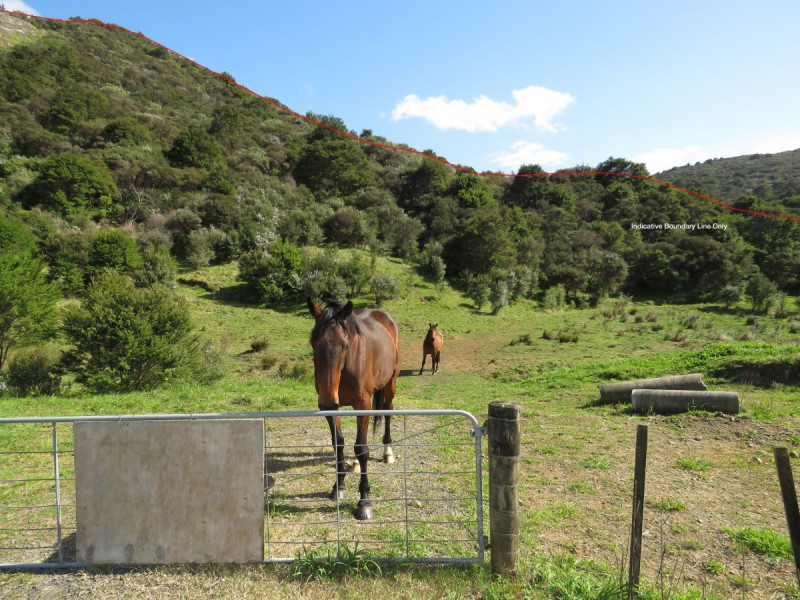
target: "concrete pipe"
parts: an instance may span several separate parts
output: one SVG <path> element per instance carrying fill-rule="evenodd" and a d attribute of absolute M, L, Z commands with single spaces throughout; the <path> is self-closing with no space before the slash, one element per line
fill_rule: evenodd
<path fill-rule="evenodd" d="M 730 414 L 739 414 L 739 397 L 738 392 L 709 391 L 637 389 L 632 391 L 631 397 L 634 410 L 642 413 L 653 412 L 659 414 L 673 414 L 687 411 L 693 409 Z"/>
<path fill-rule="evenodd" d="M 668 376 L 648 379 L 601 385 L 600 390 L 601 401 L 607 403 L 630 401 L 632 390 L 638 389 L 683 390 L 704 391 L 708 390 L 699 372 L 693 374 Z"/>

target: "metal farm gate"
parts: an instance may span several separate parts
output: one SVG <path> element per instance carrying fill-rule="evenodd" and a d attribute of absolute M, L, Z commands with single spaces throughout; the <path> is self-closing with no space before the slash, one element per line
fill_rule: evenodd
<path fill-rule="evenodd" d="M 346 550 L 363 549 L 373 561 L 483 564 L 485 548 L 481 451 L 484 429 L 472 414 L 457 410 L 342 411 L 265 412 L 218 414 L 0 418 L 0 569 L 85 567 L 91 563 L 77 561 L 75 535 L 77 529 L 73 424 L 87 422 L 207 421 L 262 418 L 264 427 L 264 563 L 290 562 L 301 556 L 336 557 Z M 382 429 L 369 438 L 371 456 L 368 471 L 375 519 L 358 522 L 351 513 L 358 499 L 358 475 L 347 475 L 344 500 L 327 499 L 335 478 L 335 459 L 325 416 L 341 416 L 347 463 L 354 462 L 355 416 L 391 416 L 395 464 L 382 463 Z"/>

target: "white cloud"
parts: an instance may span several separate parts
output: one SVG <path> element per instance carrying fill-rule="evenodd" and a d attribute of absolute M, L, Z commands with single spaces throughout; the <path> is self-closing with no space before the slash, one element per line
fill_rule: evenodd
<path fill-rule="evenodd" d="M 571 94 L 559 92 L 536 86 L 530 86 L 512 92 L 515 101 L 514 105 L 492 99 L 483 95 L 469 103 L 463 100 L 450 100 L 445 96 L 439 96 L 422 99 L 415 94 L 408 95 L 396 105 L 392 113 L 392 120 L 397 121 L 404 118 L 417 117 L 426 119 L 439 129 L 457 129 L 469 132 L 494 132 L 500 128 L 520 123 L 524 125 L 524 120 L 532 117 L 537 128 L 554 132 L 564 128 L 551 120 L 576 99 Z"/>
<path fill-rule="evenodd" d="M 756 144 L 752 151 L 743 153 L 744 154 L 756 153 L 760 154 L 767 153 L 774 153 L 793 150 L 800 148 L 800 132 L 788 132 L 783 134 L 762 140 Z"/>
<path fill-rule="evenodd" d="M 498 165 L 511 171 L 517 171 L 521 165 L 530 164 L 537 164 L 548 170 L 552 170 L 564 166 L 566 160 L 568 155 L 558 151 L 546 149 L 543 145 L 536 142 L 522 141 L 517 141 L 512 144 L 510 151 L 502 154 L 498 153 L 493 154 L 490 158 L 490 162 Z"/>
<path fill-rule="evenodd" d="M 20 0 L 3 0 L 0 4 L 4 4 L 6 10 L 11 11 L 21 12 L 26 14 L 35 15 L 40 15 L 37 11 L 30 6 L 24 2 Z"/>
<path fill-rule="evenodd" d="M 650 173 L 657 173 L 670 168 L 700 161 L 709 158 L 709 151 L 699 146 L 688 146 L 690 147 L 657 149 L 635 156 L 631 159 L 635 162 L 645 163 Z"/>

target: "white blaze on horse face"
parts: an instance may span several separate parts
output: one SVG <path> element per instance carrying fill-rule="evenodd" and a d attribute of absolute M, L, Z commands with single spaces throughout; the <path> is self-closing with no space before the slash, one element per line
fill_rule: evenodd
<path fill-rule="evenodd" d="M 333 331 L 326 332 L 318 341 L 313 349 L 315 370 L 315 382 L 318 395 L 318 407 L 322 410 L 339 406 L 339 388 L 342 370 L 344 369 L 347 351 L 349 344 L 349 337 L 342 326 L 340 335 L 335 335 Z"/>

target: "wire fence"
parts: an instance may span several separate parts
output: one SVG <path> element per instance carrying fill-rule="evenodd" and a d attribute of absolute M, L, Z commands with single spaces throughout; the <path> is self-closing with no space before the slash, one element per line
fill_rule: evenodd
<path fill-rule="evenodd" d="M 200 415 L 157 415 L 0 419 L 0 568 L 30 568 L 86 566 L 77 562 L 76 544 L 77 522 L 75 469 L 72 427 L 78 421 L 140 421 L 234 419 L 264 419 L 264 562 L 289 562 L 306 555 L 340 555 L 346 549 L 363 548 L 373 560 L 483 564 L 485 542 L 483 532 L 483 489 L 481 461 L 482 429 L 472 414 L 453 410 L 413 411 L 345 411 L 329 412 L 244 413 Z M 382 430 L 371 437 L 368 471 L 374 519 L 358 522 L 351 513 L 359 499 L 357 474 L 347 473 L 343 500 L 328 497 L 336 477 L 335 457 L 325 416 L 341 416 L 349 471 L 354 460 L 355 416 L 392 415 L 394 464 L 383 463 Z"/>

